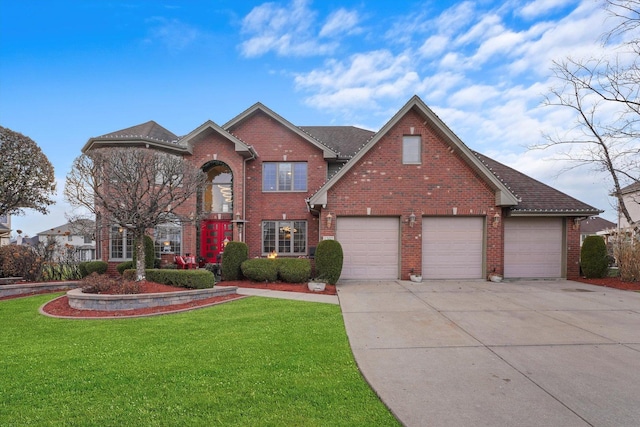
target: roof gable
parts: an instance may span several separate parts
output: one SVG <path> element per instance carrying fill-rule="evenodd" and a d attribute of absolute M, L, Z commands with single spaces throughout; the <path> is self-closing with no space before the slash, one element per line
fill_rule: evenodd
<path fill-rule="evenodd" d="M 211 133 L 214 133 L 221 136 L 234 144 L 235 151 L 246 157 L 256 157 L 257 154 L 251 145 L 249 145 L 234 135 L 233 135 L 212 121 L 208 120 L 200 126 L 185 136 L 180 140 L 181 144 L 186 145 L 191 154 L 193 151 L 193 145 L 199 138 Z"/>
<path fill-rule="evenodd" d="M 361 150 L 357 152 L 345 166 L 322 186 L 309 200 L 309 205 L 324 205 L 327 201 L 327 192 L 367 153 L 410 111 L 413 110 L 420 114 L 454 151 L 495 191 L 496 206 L 510 206 L 517 205 L 518 201 L 502 182 L 495 177 L 476 157 L 473 153 L 439 118 L 418 96 L 413 96 L 369 141 Z"/>
<path fill-rule="evenodd" d="M 309 134 L 305 132 L 288 121 L 262 104 L 258 102 L 222 126 L 228 133 L 233 133 L 233 129 L 250 117 L 258 112 L 261 112 L 276 121 L 289 130 L 299 136 L 304 140 L 310 143 L 323 151 L 323 155 L 325 159 L 338 157 L 338 153 L 326 145 L 317 140 Z"/>

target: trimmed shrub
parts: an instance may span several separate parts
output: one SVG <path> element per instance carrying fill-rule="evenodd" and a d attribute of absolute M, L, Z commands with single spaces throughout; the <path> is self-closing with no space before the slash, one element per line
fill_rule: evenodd
<path fill-rule="evenodd" d="M 606 245 L 603 238 L 599 236 L 587 236 L 584 241 L 581 250 L 581 266 L 584 276 L 588 278 L 601 278 L 606 276 L 608 271 L 608 257 Z"/>
<path fill-rule="evenodd" d="M 96 261 L 90 261 L 83 263 L 79 265 L 85 264 L 85 269 L 88 275 L 93 274 L 91 273 L 95 272 L 99 274 L 105 274 L 108 268 L 108 263 L 104 261 L 98 260 L 94 260 Z"/>
<path fill-rule="evenodd" d="M 117 265 L 116 268 L 120 275 L 123 275 L 125 270 L 131 269 L 135 269 L 135 265 L 134 261 L 126 261 Z"/>
<path fill-rule="evenodd" d="M 233 280 L 238 280 L 242 277 L 241 264 L 248 259 L 248 246 L 242 242 L 232 241 L 227 244 L 223 253 L 221 262 L 222 276 L 224 280 L 232 281 Z"/>
<path fill-rule="evenodd" d="M 145 269 L 146 280 L 154 282 L 179 287 L 195 289 L 213 288 L 215 284 L 215 277 L 212 273 L 203 269 L 193 270 L 152 269 Z M 136 269 L 129 269 L 124 272 L 123 276 L 125 280 L 135 280 L 136 274 Z"/>
<path fill-rule="evenodd" d="M 323 240 L 318 243 L 315 255 L 316 277 L 330 284 L 336 284 L 341 274 L 343 263 L 343 251 L 340 243 L 335 240 Z"/>
<path fill-rule="evenodd" d="M 87 267 L 88 261 L 83 261 L 85 262 L 81 262 L 78 264 L 78 268 L 81 278 L 87 277 L 89 274 L 87 270 Z"/>
<path fill-rule="evenodd" d="M 273 259 L 257 258 L 244 261 L 241 265 L 242 274 L 247 278 L 253 281 L 262 282 L 273 282 L 277 280 L 278 276 L 278 263 Z"/>
<path fill-rule="evenodd" d="M 299 258 L 277 258 L 276 261 L 279 279 L 288 283 L 299 283 L 308 282 L 311 275 L 311 265 L 309 259 Z"/>

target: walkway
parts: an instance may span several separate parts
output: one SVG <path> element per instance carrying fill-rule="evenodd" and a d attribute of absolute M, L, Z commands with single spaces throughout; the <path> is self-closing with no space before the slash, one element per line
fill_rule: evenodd
<path fill-rule="evenodd" d="M 528 281 L 510 283 L 436 281 L 420 283 L 402 282 L 347 282 L 338 285 L 338 294 L 350 343 L 358 365 L 367 380 L 404 425 L 415 426 L 640 426 L 640 293 L 610 289 L 569 281 Z"/>

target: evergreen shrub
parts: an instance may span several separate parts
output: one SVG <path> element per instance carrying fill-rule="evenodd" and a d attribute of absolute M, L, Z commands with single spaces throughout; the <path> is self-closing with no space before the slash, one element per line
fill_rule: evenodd
<path fill-rule="evenodd" d="M 253 281 L 260 282 L 273 282 L 277 280 L 278 276 L 278 265 L 275 259 L 257 258 L 255 259 L 251 259 L 244 261 L 241 265 L 242 274 L 247 278 Z M 224 262 L 223 267 L 224 269 Z"/>
<path fill-rule="evenodd" d="M 221 258 L 222 279 L 229 281 L 238 280 L 242 278 L 241 264 L 248 259 L 248 246 L 243 242 L 231 241 L 226 246 Z"/>
<path fill-rule="evenodd" d="M 599 236 L 587 236 L 584 241 L 581 250 L 581 266 L 583 274 L 587 278 L 599 278 L 606 277 L 608 272 L 608 255 L 606 245 L 603 238 Z"/>
<path fill-rule="evenodd" d="M 337 282 L 341 274 L 343 263 L 343 251 L 340 243 L 336 240 L 323 240 L 318 243 L 315 254 L 316 278 L 323 280 L 330 284 L 335 285 Z"/>

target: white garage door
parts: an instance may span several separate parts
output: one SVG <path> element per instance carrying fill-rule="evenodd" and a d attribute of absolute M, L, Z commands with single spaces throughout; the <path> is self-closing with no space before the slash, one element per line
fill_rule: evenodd
<path fill-rule="evenodd" d="M 504 274 L 506 278 L 555 278 L 562 277 L 563 247 L 563 225 L 562 218 L 506 218 L 504 222 L 505 233 L 504 254 L 505 270 Z"/>
<path fill-rule="evenodd" d="M 337 218 L 336 238 L 342 245 L 344 256 L 343 268 L 341 278 L 346 279 L 397 279 L 399 272 L 398 264 L 399 260 L 399 218 L 358 217 Z"/>
<path fill-rule="evenodd" d="M 422 261 L 422 269 L 423 277 L 429 279 L 439 279 L 443 278 L 462 279 L 483 278 L 484 217 L 423 217 L 423 223 L 422 244 L 423 248 Z"/>

